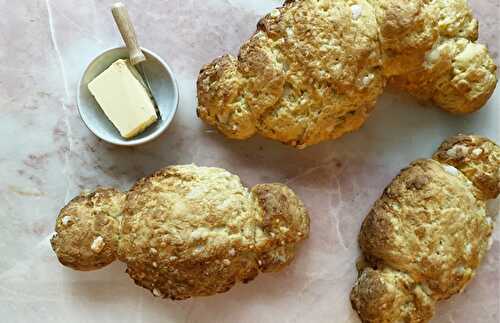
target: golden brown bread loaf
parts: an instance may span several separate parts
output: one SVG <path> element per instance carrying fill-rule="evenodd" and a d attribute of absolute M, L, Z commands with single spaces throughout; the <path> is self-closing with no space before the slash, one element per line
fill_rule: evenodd
<path fill-rule="evenodd" d="M 337 138 L 362 126 L 388 81 L 422 100 L 429 100 L 451 113 L 470 113 L 482 107 L 493 92 L 496 85 L 496 67 L 485 46 L 476 43 L 478 35 L 478 23 L 473 17 L 466 0 L 379 0 L 375 1 L 357 0 L 299 0 L 285 2 L 284 6 L 274 10 L 259 22 L 256 33 L 242 46 L 238 57 L 225 55 L 202 67 L 198 80 L 198 116 L 230 138 L 245 139 L 257 134 L 301 149 L 325 140 Z"/>
<path fill-rule="evenodd" d="M 360 275 L 351 293 L 352 306 L 359 314 L 363 322 L 378 323 L 401 322 L 428 322 L 433 315 L 435 303 L 462 291 L 474 276 L 477 268 L 488 249 L 493 228 L 493 219 L 487 215 L 485 200 L 498 197 L 499 191 L 500 147 L 486 138 L 470 135 L 459 135 L 446 140 L 432 159 L 418 160 L 402 171 L 386 189 L 364 221 L 359 236 L 359 243 L 364 256 L 358 267 Z"/>
<path fill-rule="evenodd" d="M 309 217 L 301 201 L 288 187 L 280 184 L 267 184 L 257 185 L 249 192 L 241 183 L 239 178 L 222 169 L 187 165 L 168 167 L 138 181 L 129 192 L 125 194 L 114 189 L 98 189 L 95 193 L 79 195 L 62 209 L 56 221 L 56 235 L 51 239 L 52 246 L 61 263 L 76 270 L 93 270 L 106 266 L 118 258 L 127 264 L 127 272 L 136 284 L 148 289 L 156 296 L 179 300 L 197 296 L 206 296 L 227 291 L 237 282 L 249 282 L 260 272 L 279 271 L 293 260 L 298 243 L 307 238 L 309 233 Z"/>

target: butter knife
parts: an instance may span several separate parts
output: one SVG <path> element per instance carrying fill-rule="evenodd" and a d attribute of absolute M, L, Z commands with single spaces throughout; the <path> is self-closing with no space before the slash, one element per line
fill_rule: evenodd
<path fill-rule="evenodd" d="M 134 27 L 131 20 L 126 6 L 120 2 L 114 3 L 111 10 L 116 24 L 124 41 L 129 52 L 129 59 L 131 64 L 136 67 L 143 80 L 153 102 L 158 119 L 161 119 L 161 114 L 153 94 L 149 80 L 143 66 L 146 58 L 139 45 Z"/>

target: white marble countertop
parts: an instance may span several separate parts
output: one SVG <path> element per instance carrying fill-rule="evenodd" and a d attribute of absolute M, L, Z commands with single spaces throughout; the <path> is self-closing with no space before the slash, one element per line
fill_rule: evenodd
<path fill-rule="evenodd" d="M 264 322 L 359 322 L 349 303 L 349 292 L 356 276 L 354 263 L 358 253 L 356 237 L 362 220 L 372 204 L 396 173 L 414 159 L 429 156 L 444 138 L 457 132 L 480 133 L 500 142 L 500 89 L 481 112 L 465 117 L 451 116 L 434 107 L 420 106 L 407 96 L 389 92 L 382 97 L 373 115 L 361 130 L 351 135 L 301 151 L 259 138 L 241 142 L 225 139 L 196 118 L 195 80 L 200 66 L 227 51 L 235 52 L 243 40 L 253 33 L 258 17 L 281 2 L 268 0 L 171 0 L 165 1 L 141 0 L 127 1 L 143 45 L 159 54 L 170 64 L 177 76 L 181 93 L 179 111 L 170 129 L 156 141 L 134 149 L 111 146 L 96 139 L 81 122 L 76 109 L 76 84 L 87 63 L 101 50 L 122 44 L 108 9 L 113 0 L 21 0 L 0 2 L 0 104 L 1 108 L 0 177 L 0 322 Z M 106 269 L 90 273 L 76 272 L 61 266 L 50 248 L 49 240 L 58 210 L 83 188 L 94 188 L 98 185 L 111 185 L 126 189 L 138 178 L 166 165 L 184 163 L 223 167 L 237 174 L 249 185 L 259 182 L 285 182 L 298 192 L 310 210 L 312 220 L 311 237 L 301 249 L 296 261 L 282 273 L 262 275 L 248 285 L 238 285 L 227 293 L 211 297 L 177 302 L 152 298 L 146 290 L 136 287 L 124 272 L 124 264 L 116 263 Z M 495 323 L 500 321 L 500 241 L 497 227 L 493 246 L 477 276 L 464 293 L 440 304 L 434 322 L 465 323 L 475 322 Z M 487 42 L 498 64 L 500 2 L 474 0 L 472 5 L 481 22 L 482 40 Z"/>

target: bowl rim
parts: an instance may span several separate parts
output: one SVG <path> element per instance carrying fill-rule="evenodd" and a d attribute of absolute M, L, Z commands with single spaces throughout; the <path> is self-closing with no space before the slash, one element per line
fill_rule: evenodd
<path fill-rule="evenodd" d="M 137 146 L 154 140 L 160 136 L 171 124 L 177 112 L 179 103 L 179 90 L 177 81 L 171 68 L 160 56 L 145 48 L 141 47 L 141 50 L 158 61 L 166 70 L 172 81 L 174 89 L 174 103 L 172 112 L 167 119 L 163 119 L 161 126 L 157 128 L 154 132 L 147 136 L 139 139 L 135 139 L 128 140 L 124 139 L 120 140 L 113 137 L 109 138 L 104 138 L 96 133 L 96 129 L 86 119 L 82 110 L 81 91 L 83 81 L 93 63 L 108 52 L 119 50 L 126 50 L 126 47 L 123 46 L 119 47 L 113 47 L 103 50 L 90 61 L 81 75 L 77 85 L 77 107 L 81 119 L 90 132 L 100 139 L 108 143 L 120 146 Z"/>

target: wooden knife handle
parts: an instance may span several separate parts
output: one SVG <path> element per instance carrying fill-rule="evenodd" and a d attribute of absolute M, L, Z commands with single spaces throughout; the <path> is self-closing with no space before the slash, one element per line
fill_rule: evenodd
<path fill-rule="evenodd" d="M 142 62 L 146 60 L 146 58 L 141 49 L 139 45 L 134 27 L 132 23 L 126 7 L 122 2 L 118 2 L 113 5 L 111 10 L 115 21 L 118 28 L 129 52 L 129 58 L 132 65 L 135 65 Z"/>

